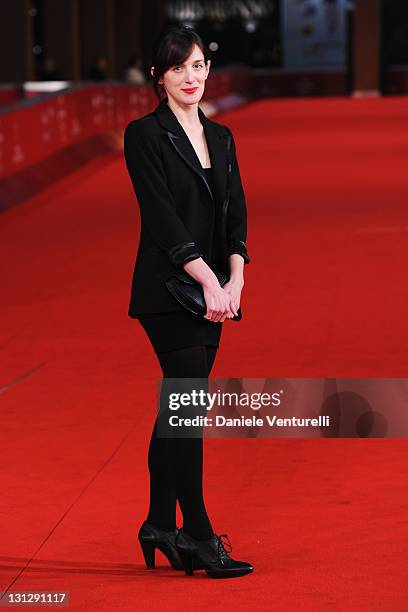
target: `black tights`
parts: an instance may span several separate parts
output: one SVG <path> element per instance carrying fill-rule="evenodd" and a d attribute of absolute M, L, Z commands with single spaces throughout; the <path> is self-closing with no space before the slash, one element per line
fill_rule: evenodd
<path fill-rule="evenodd" d="M 150 442 L 148 454 L 148 463 L 150 475 L 150 505 L 147 520 L 157 527 L 170 530 L 176 528 L 176 503 L 178 499 L 183 518 L 183 528 L 191 537 L 202 540 L 207 539 L 214 533 L 205 508 L 203 493 L 203 438 L 166 438 L 157 436 L 157 418 L 156 420 Z M 169 351 L 157 354 L 164 378 L 208 378 L 216 356 L 217 347 L 209 346 L 194 346 L 187 348 Z"/>

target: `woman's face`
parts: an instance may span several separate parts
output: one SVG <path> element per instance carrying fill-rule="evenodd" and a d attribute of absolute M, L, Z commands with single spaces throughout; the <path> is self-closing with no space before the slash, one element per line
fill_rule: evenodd
<path fill-rule="evenodd" d="M 168 97 L 173 99 L 179 105 L 188 105 L 197 104 L 202 97 L 205 87 L 205 81 L 209 72 L 210 60 L 205 64 L 203 52 L 197 45 L 193 45 L 191 54 L 183 64 L 174 66 L 167 70 L 158 82 L 163 84 Z"/>

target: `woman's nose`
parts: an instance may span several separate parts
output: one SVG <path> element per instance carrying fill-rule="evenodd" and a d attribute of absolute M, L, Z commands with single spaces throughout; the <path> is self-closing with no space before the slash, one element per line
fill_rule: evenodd
<path fill-rule="evenodd" d="M 187 70 L 185 78 L 186 82 L 189 83 L 193 82 L 195 80 L 195 76 L 193 71 L 188 69 Z"/>

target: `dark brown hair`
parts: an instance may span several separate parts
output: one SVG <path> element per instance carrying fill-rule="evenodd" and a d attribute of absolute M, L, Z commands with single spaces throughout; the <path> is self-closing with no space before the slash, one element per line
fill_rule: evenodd
<path fill-rule="evenodd" d="M 160 32 L 155 42 L 152 55 L 152 64 L 154 67 L 153 86 L 156 94 L 160 100 L 164 91 L 164 87 L 158 83 L 168 69 L 174 66 L 183 64 L 190 54 L 195 43 L 203 53 L 205 63 L 210 59 L 210 54 L 205 44 L 201 38 L 191 27 L 185 26 L 169 26 Z"/>

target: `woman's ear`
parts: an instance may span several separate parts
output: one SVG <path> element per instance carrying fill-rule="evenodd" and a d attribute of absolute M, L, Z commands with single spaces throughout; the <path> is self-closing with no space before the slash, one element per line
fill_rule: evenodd
<path fill-rule="evenodd" d="M 208 60 L 206 65 L 207 69 L 207 70 L 206 79 L 209 73 L 211 62 L 211 60 Z"/>
<path fill-rule="evenodd" d="M 151 76 L 154 77 L 155 73 L 155 69 L 154 66 L 151 66 L 150 71 Z M 163 85 L 163 81 L 162 79 L 158 81 L 158 83 L 159 85 Z"/>

